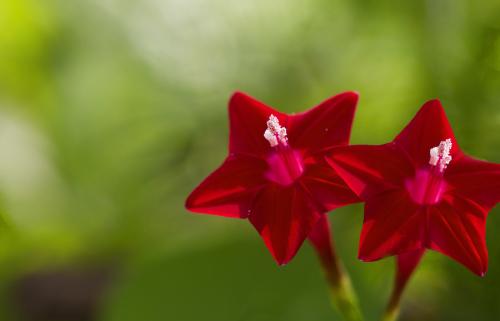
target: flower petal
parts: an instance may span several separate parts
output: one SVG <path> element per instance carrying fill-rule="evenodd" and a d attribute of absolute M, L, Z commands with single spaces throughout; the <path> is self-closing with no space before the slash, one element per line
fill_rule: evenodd
<path fill-rule="evenodd" d="M 354 92 L 344 92 L 328 99 L 317 106 L 305 112 L 291 116 L 290 117 L 288 134 L 290 144 L 295 148 L 302 149 L 311 154 L 321 152 L 334 146 L 348 144 L 354 115 L 358 99 L 358 94 Z"/>
<path fill-rule="evenodd" d="M 186 208 L 193 212 L 211 214 L 230 217 L 242 218 L 247 217 L 256 193 L 268 182 L 263 175 L 268 166 L 264 161 L 254 158 L 239 156 L 230 156 L 225 161 L 218 169 L 211 174 L 191 193 L 186 202 Z"/>
<path fill-rule="evenodd" d="M 327 163 L 324 159 L 320 160 L 316 160 L 316 162 L 307 166 L 305 171 L 300 179 L 300 181 L 303 186 L 316 201 L 323 211 L 327 212 L 339 207 L 354 203 L 361 202 L 357 195 L 353 192 L 333 169 Z"/>
<path fill-rule="evenodd" d="M 453 193 L 475 202 L 488 210 L 497 204 L 500 200 L 500 164 L 493 163 L 475 159 L 468 156 L 464 156 L 456 162 L 452 162 L 445 172 L 445 177 L 448 184 Z"/>
<path fill-rule="evenodd" d="M 276 184 L 270 184 L 260 192 L 256 199 L 251 213 L 249 219 L 262 237 L 277 263 L 281 265 L 288 263 L 295 255 L 299 248 L 319 219 L 321 214 L 308 198 L 305 192 L 300 187 L 294 186 L 285 188 Z"/>
<path fill-rule="evenodd" d="M 425 210 L 413 203 L 407 194 L 405 190 L 396 190 L 384 193 L 372 199 L 368 200 L 365 204 L 365 216 L 360 238 L 359 259 L 363 261 L 372 261 L 380 259 L 387 256 L 399 254 L 414 250 L 421 249 L 423 245 L 426 224 L 425 219 Z"/>
<path fill-rule="evenodd" d="M 485 240 L 485 233 L 486 215 L 483 209 L 473 203 L 458 197 L 446 197 L 442 202 L 435 206 L 429 208 L 429 245 L 431 249 L 438 251 L 450 257 L 464 265 L 475 274 L 482 276 L 487 272 L 488 256 Z"/>
<path fill-rule="evenodd" d="M 288 116 L 275 110 L 261 102 L 243 93 L 235 92 L 231 98 L 229 104 L 230 132 L 230 136 L 229 149 L 231 153 L 240 154 L 246 154 L 261 157 L 265 156 L 269 152 L 270 148 L 269 142 L 263 136 L 267 126 L 267 122 L 271 114 L 279 119 L 281 126 L 286 126 L 288 120 Z"/>
<path fill-rule="evenodd" d="M 456 140 L 443 108 L 439 100 L 432 100 L 424 104 L 408 125 L 403 130 L 395 139 L 394 142 L 406 151 L 417 167 L 421 167 L 429 163 L 429 152 L 431 148 L 438 146 L 440 142 L 449 138 L 452 142 L 451 156 L 456 159 L 462 154 Z"/>
<path fill-rule="evenodd" d="M 393 143 L 375 146 L 359 145 L 340 147 L 334 148 L 331 153 L 327 156 L 327 161 L 354 192 L 361 198 L 365 200 L 391 189 L 398 188 L 403 188 L 405 179 L 414 176 L 414 169 L 411 163 L 404 153 Z"/>

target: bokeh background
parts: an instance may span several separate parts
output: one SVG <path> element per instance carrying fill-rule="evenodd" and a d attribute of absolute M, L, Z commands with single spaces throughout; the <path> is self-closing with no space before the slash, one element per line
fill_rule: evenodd
<path fill-rule="evenodd" d="M 357 90 L 361 96 L 352 134 L 352 143 L 383 143 L 393 138 L 427 99 L 440 97 L 463 148 L 469 154 L 500 163 L 500 2 L 496 0 L 431 0 L 425 1 L 349 0 L 148 0 L 136 1 L 114 0 L 0 0 L 0 210 L 2 221 L 0 232 L 0 320 L 101 321 L 197 321 L 201 320 L 286 321 L 341 320 L 329 305 L 326 288 L 312 249 L 306 244 L 289 266 L 278 268 L 248 222 L 187 213 L 182 206 L 187 195 L 226 156 L 228 129 L 226 108 L 229 95 L 238 88 L 285 112 L 300 112 L 343 90 Z M 428 252 L 413 279 L 403 303 L 402 320 L 497 320 L 500 316 L 500 208 L 490 214 L 487 236 L 491 264 L 486 278 L 479 278 L 443 255 Z M 362 217 L 362 206 L 354 205 L 331 212 L 330 216 L 338 249 L 350 273 L 368 320 L 378 320 L 390 290 L 394 261 L 390 259 L 368 264 L 355 260 Z"/>

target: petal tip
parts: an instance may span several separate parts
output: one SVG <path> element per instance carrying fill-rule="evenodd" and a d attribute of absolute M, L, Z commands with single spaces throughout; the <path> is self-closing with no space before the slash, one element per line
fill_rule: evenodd
<path fill-rule="evenodd" d="M 360 248 L 359 252 L 358 250 L 358 255 L 357 257 L 359 261 L 364 262 L 372 262 L 377 261 L 383 258 L 384 257 L 375 256 L 371 253 L 362 248 Z"/>
<path fill-rule="evenodd" d="M 229 102 L 230 107 L 236 100 L 241 99 L 247 97 L 248 97 L 248 95 L 241 91 L 237 91 L 239 90 L 235 91 L 234 91 L 230 97 Z"/>
<path fill-rule="evenodd" d="M 242 91 L 234 91 L 230 97 L 229 102 L 228 104 L 230 109 L 235 107 L 240 103 L 247 102 L 252 104 L 257 102 L 257 100 L 248 94 Z"/>
<path fill-rule="evenodd" d="M 193 193 L 191 193 L 187 198 L 184 203 L 184 206 L 186 210 L 191 211 L 193 211 L 192 210 L 194 206 Z"/>
<path fill-rule="evenodd" d="M 357 259 L 362 262 L 366 262 L 368 261 L 366 256 L 360 253 L 358 253 L 358 255 Z"/>
<path fill-rule="evenodd" d="M 359 93 L 358 91 L 350 90 L 352 91 L 347 91 L 343 93 L 349 96 L 354 98 L 359 99 L 360 94 Z"/>
<path fill-rule="evenodd" d="M 487 267 L 483 268 L 485 269 L 479 270 L 474 271 L 475 274 L 482 278 L 484 278 L 486 276 L 487 272 Z"/>
<path fill-rule="evenodd" d="M 372 258 L 365 256 L 358 256 L 358 260 L 361 262 L 371 262 L 376 261 L 380 258 Z"/>
<path fill-rule="evenodd" d="M 443 108 L 441 102 L 438 98 L 436 98 L 426 101 L 422 107 L 422 109 L 427 108 Z"/>
<path fill-rule="evenodd" d="M 281 253 L 281 251 L 276 251 L 276 249 L 274 248 L 270 248 L 269 243 L 265 242 L 275 262 L 280 268 L 286 266 L 295 257 L 297 253 L 299 248 L 293 251 L 284 253 Z"/>
<path fill-rule="evenodd" d="M 277 262 L 278 267 L 283 267 L 287 265 L 291 259 L 292 258 L 278 258 L 274 257 L 276 264 Z"/>
<path fill-rule="evenodd" d="M 359 99 L 359 93 L 356 91 L 348 91 L 341 93 L 333 97 L 337 97 L 349 100 L 354 104 L 356 105 Z"/>
<path fill-rule="evenodd" d="M 198 207 L 195 200 L 190 196 L 186 200 L 184 206 L 187 211 L 192 213 L 203 214 L 207 214 L 203 209 Z"/>

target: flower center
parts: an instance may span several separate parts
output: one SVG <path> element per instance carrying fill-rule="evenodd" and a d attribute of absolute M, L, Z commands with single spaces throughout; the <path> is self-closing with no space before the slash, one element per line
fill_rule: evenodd
<path fill-rule="evenodd" d="M 441 199 L 441 197 L 446 187 L 446 183 L 441 175 L 435 175 L 435 173 L 427 168 L 425 168 L 416 171 L 415 177 L 405 181 L 405 186 L 411 197 L 414 202 L 421 205 L 430 205 L 438 203 Z"/>
<path fill-rule="evenodd" d="M 287 133 L 285 127 L 280 126 L 278 118 L 273 115 L 272 114 L 267 122 L 267 128 L 264 133 L 264 137 L 269 143 L 272 148 L 271 152 L 267 158 L 267 161 L 269 168 L 265 175 L 267 179 L 284 186 L 291 185 L 297 178 L 301 176 L 304 171 L 304 167 L 302 155 L 297 151 L 293 150 L 288 143 Z"/>
<path fill-rule="evenodd" d="M 452 146 L 451 139 L 446 139 L 437 146 L 430 149 L 430 157 L 429 164 L 430 166 L 417 170 L 414 178 L 406 180 L 405 183 L 406 188 L 414 202 L 421 205 L 428 205 L 435 204 L 439 202 L 446 188 L 446 183 L 442 175 L 452 159 L 450 153 Z"/>

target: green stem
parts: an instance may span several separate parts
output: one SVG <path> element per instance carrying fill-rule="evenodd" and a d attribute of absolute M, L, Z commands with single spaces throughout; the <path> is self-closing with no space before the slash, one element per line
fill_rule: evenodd
<path fill-rule="evenodd" d="M 344 270 L 340 260 L 335 253 L 333 240 L 330 235 L 330 228 L 325 215 L 314 229 L 309 236 L 309 240 L 316 251 L 329 286 L 330 290 L 331 303 L 336 308 L 346 321 L 363 321 L 364 319 L 361 312 L 356 295 L 351 283 L 348 275 Z"/>
<path fill-rule="evenodd" d="M 396 321 L 399 315 L 401 298 L 411 276 L 418 265 L 426 249 L 419 249 L 413 251 L 401 254 L 396 257 L 396 270 L 394 284 L 390 299 L 383 315 L 381 321 Z"/>
<path fill-rule="evenodd" d="M 389 301 L 386 308 L 381 320 L 382 321 L 395 321 L 398 319 L 400 310 L 400 305 L 401 297 L 404 289 L 404 285 L 403 287 L 396 287 L 394 288 Z"/>
<path fill-rule="evenodd" d="M 347 321 L 362 321 L 363 317 L 360 309 L 358 301 L 348 275 L 341 271 L 338 281 L 334 283 L 330 283 L 330 291 L 332 304 L 337 308 Z"/>

